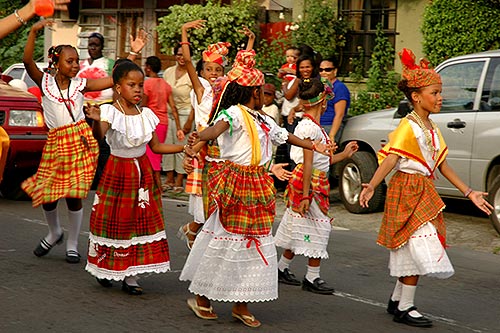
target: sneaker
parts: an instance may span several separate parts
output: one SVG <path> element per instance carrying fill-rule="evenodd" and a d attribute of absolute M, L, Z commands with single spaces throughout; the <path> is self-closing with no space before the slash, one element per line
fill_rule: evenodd
<path fill-rule="evenodd" d="M 280 271 L 278 268 L 278 282 L 279 282 L 290 285 L 300 286 L 301 284 L 300 282 L 291 271 L 287 268 L 285 268 L 284 271 Z"/>

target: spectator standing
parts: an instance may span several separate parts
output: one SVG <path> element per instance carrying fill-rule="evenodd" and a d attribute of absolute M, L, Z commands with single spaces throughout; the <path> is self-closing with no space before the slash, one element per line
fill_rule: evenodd
<path fill-rule="evenodd" d="M 326 112 L 321 117 L 320 124 L 328 134 L 331 140 L 338 144 L 345 124 L 345 119 L 348 113 L 348 110 L 350 106 L 350 93 L 346 85 L 337 78 L 338 62 L 334 57 L 332 57 L 325 59 L 320 63 L 319 69 L 319 73 L 321 77 L 328 80 L 332 87 L 334 98 L 328 101 Z"/>
<path fill-rule="evenodd" d="M 190 93 L 192 89 L 192 84 L 188 74 L 184 57 L 181 45 L 179 44 L 174 49 L 174 54 L 176 58 L 176 65 L 166 69 L 163 75 L 164 80 L 172 87 L 172 92 L 174 103 L 178 113 L 181 128 L 170 126 L 167 133 L 167 137 L 165 143 L 186 145 L 185 137 L 182 141 L 177 138 L 177 134 L 178 130 L 182 130 L 186 134 L 191 132 L 193 125 L 192 121 L 188 121 L 192 109 Z M 173 190 L 175 194 L 184 192 L 184 178 L 186 174 L 183 168 L 183 163 L 184 153 L 180 153 L 163 156 L 163 169 L 167 174 L 164 190 Z M 169 120 L 174 120 L 171 115 Z"/>
<path fill-rule="evenodd" d="M 160 121 L 155 130 L 157 136 L 161 143 L 165 142 L 168 128 L 168 118 L 167 105 L 170 106 L 175 123 L 176 128 L 180 128 L 177 132 L 177 140 L 184 140 L 184 134 L 180 127 L 179 119 L 172 95 L 172 88 L 167 82 L 157 75 L 161 69 L 161 60 L 155 56 L 151 56 L 146 59 L 145 70 L 145 74 L 147 78 L 144 82 L 144 93 L 142 101 L 142 105 L 151 108 Z M 153 153 L 150 147 L 146 145 L 146 152 L 154 171 L 154 179 L 160 189 L 162 188 L 161 177 L 161 167 L 162 155 Z"/>

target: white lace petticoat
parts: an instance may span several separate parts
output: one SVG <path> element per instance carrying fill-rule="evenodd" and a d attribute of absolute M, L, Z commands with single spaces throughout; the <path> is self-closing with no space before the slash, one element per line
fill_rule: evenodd
<path fill-rule="evenodd" d="M 414 233 L 406 244 L 398 249 L 390 251 L 389 267 L 391 276 L 399 277 L 416 275 L 433 277 L 443 279 L 451 277 L 454 273 L 454 269 L 448 257 L 445 249 L 442 245 L 438 237 L 436 229 L 432 223 L 428 222 Z"/>
<path fill-rule="evenodd" d="M 257 302 L 277 299 L 278 295 L 277 264 L 277 254 L 272 234 L 253 238 L 227 233 L 219 221 L 219 213 L 217 209 L 206 221 L 198 235 L 187 259 L 179 279 L 183 281 L 191 281 L 189 289 L 192 293 L 204 296 L 211 300 L 230 302 Z"/>
<path fill-rule="evenodd" d="M 317 204 L 313 201 L 308 212 L 302 217 L 297 213 L 293 212 L 291 208 L 287 208 L 276 232 L 275 239 L 276 246 L 280 247 L 284 249 L 288 249 L 297 254 L 303 255 L 307 257 L 314 258 L 328 259 L 327 246 L 332 228 L 330 223 L 331 219 L 322 212 Z"/>

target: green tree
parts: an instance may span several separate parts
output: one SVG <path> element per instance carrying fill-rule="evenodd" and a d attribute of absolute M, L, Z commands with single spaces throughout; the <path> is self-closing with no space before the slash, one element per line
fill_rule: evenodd
<path fill-rule="evenodd" d="M 402 93 L 398 90 L 397 85 L 400 76 L 392 70 L 395 51 L 384 32 L 380 23 L 377 28 L 375 44 L 371 58 L 371 63 L 368 72 L 368 77 L 366 89 L 359 92 L 358 97 L 352 104 L 350 111 L 351 115 L 356 115 L 395 106 L 400 102 L 403 97 Z"/>
<path fill-rule="evenodd" d="M 431 64 L 436 65 L 450 57 L 471 53 L 500 48 L 500 29 L 497 28 L 498 17 L 500 17 L 500 1 L 496 0 L 434 0 L 429 3 L 425 10 L 422 31 L 424 39 L 423 46 L 425 52 Z"/>
<path fill-rule="evenodd" d="M 158 37 L 161 47 L 163 53 L 170 54 L 173 47 L 180 41 L 182 25 L 187 22 L 199 19 L 207 20 L 205 28 L 197 30 L 191 30 L 189 38 L 193 52 L 193 57 L 199 56 L 204 49 L 210 44 L 221 41 L 230 42 L 232 46 L 230 49 L 230 57 L 234 57 L 238 49 L 245 49 L 246 38 L 242 33 L 238 32 L 244 24 L 255 32 L 257 8 L 255 1 L 249 0 L 234 0 L 230 6 L 222 5 L 218 1 L 210 0 L 204 6 L 200 5 L 190 5 L 188 4 L 171 6 L 169 14 L 159 19 L 160 22 L 157 27 Z"/>
<path fill-rule="evenodd" d="M 0 66 L 4 69 L 15 63 L 22 62 L 22 57 L 26 43 L 28 34 L 34 20 L 31 20 L 28 25 L 20 28 L 10 34 L 0 41 Z M 18 0 L 0 0 L 0 17 L 4 17 L 12 13 L 15 9 L 23 6 L 25 2 Z M 43 38 L 38 38 L 35 45 L 35 51 L 34 56 L 36 60 L 42 59 L 44 54 L 43 46 Z"/>
<path fill-rule="evenodd" d="M 323 57 L 333 55 L 340 57 L 342 48 L 345 46 L 346 40 L 345 36 L 350 25 L 345 21 L 337 18 L 337 16 L 332 1 L 304 0 L 304 18 L 291 26 L 292 36 L 294 45 L 298 45 L 306 44 L 310 46 L 316 51 L 320 53 Z"/>

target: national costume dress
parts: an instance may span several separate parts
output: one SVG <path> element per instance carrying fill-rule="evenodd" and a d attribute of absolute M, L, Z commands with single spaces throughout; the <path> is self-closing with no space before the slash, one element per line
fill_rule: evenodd
<path fill-rule="evenodd" d="M 389 143 L 378 153 L 379 163 L 390 154 L 401 156 L 395 168 L 396 172 L 391 179 L 388 188 L 383 219 L 377 240 L 378 244 L 391 250 L 389 263 L 390 275 L 398 277 L 406 276 L 425 275 L 440 278 L 447 278 L 453 275 L 454 271 L 445 249 L 446 228 L 444 223 L 442 211 L 445 207 L 435 188 L 433 181 L 436 170 L 445 159 L 448 152 L 446 144 L 438 128 L 430 130 L 432 149 L 426 142 L 424 131 L 412 117 L 407 117 L 402 119 L 398 127 L 389 136 Z"/>
<path fill-rule="evenodd" d="M 272 158 L 272 144 L 283 144 L 288 138 L 288 132 L 279 126 L 268 116 L 260 114 L 241 105 L 235 105 L 220 112 L 216 121 L 227 121 L 231 127 L 217 138 L 221 158 L 225 162 L 220 162 L 218 168 L 210 168 L 208 178 L 211 196 L 209 203 L 209 216 L 195 242 L 180 276 L 180 280 L 191 281 L 189 289 L 194 294 L 204 296 L 211 300 L 233 302 L 255 302 L 272 300 L 278 298 L 277 285 L 277 267 L 276 250 L 271 230 L 275 214 L 275 191 L 272 178 L 268 175 L 265 166 Z"/>
<path fill-rule="evenodd" d="M 82 93 L 86 85 L 86 79 L 72 78 L 67 89 L 59 90 L 54 77 L 44 72 L 42 79 L 42 86 L 45 123 L 49 129 L 48 138 L 43 150 L 39 167 L 36 173 L 21 184 L 22 189 L 32 198 L 33 207 L 48 203 L 54 202 L 61 198 L 86 198 L 94 176 L 99 150 L 97 141 L 93 137 L 92 131 L 86 122 L 83 110 L 84 97 Z"/>
<path fill-rule="evenodd" d="M 111 105 L 101 105 L 101 121 L 109 122 L 110 126 L 106 134 L 106 139 L 111 148 L 111 155 L 107 163 L 95 195 L 90 221 L 89 248 L 86 270 L 97 278 L 120 281 L 126 277 L 147 273 L 161 273 L 170 270 L 169 251 L 165 230 L 161 198 L 161 191 L 154 180 L 151 164 L 146 155 L 146 146 L 151 139 L 159 120 L 150 108 L 142 108 L 142 113 L 135 115 L 126 115 Z"/>
<path fill-rule="evenodd" d="M 329 185 L 327 173 L 330 165 L 330 157 L 315 152 L 313 158 L 312 173 L 310 191 L 312 198 L 309 209 L 303 216 L 293 211 L 291 207 L 298 207 L 303 197 L 309 195 L 309 193 L 303 193 L 303 149 L 292 145 L 291 152 L 291 159 L 297 163 L 284 195 L 287 200 L 287 208 L 276 232 L 275 238 L 276 246 L 290 250 L 294 253 L 309 257 L 327 259 L 328 257 L 327 247 L 331 230 L 331 219 L 328 215 L 329 203 Z M 301 139 L 321 140 L 321 143 L 325 144 L 329 143 L 328 136 L 321 127 L 305 114 L 302 120 L 298 123 L 294 134 Z"/>

